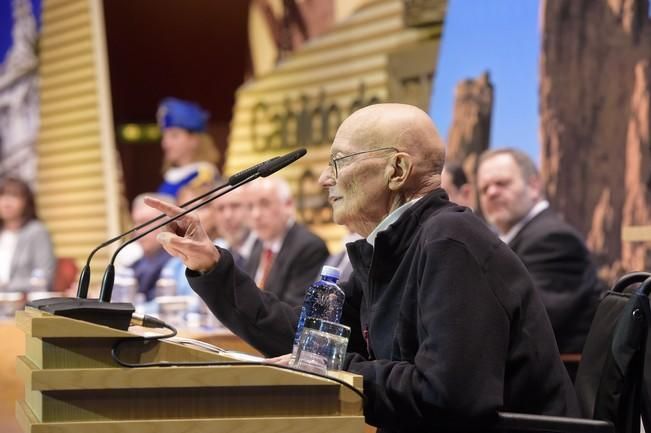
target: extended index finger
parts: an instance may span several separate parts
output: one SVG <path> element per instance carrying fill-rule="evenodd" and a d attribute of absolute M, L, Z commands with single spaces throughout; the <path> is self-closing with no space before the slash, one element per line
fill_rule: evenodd
<path fill-rule="evenodd" d="M 168 216 L 171 217 L 176 215 L 183 211 L 183 209 L 171 203 L 167 202 L 151 197 L 145 197 L 144 201 L 146 205 L 147 205 L 164 213 Z"/>

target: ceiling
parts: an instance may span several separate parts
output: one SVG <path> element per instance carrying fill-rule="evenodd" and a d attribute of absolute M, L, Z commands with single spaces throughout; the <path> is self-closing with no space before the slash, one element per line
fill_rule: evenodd
<path fill-rule="evenodd" d="M 112 0 L 104 2 L 111 85 L 116 123 L 132 121 L 154 121 L 157 103 L 164 97 L 171 96 L 194 100 L 211 111 L 214 119 L 222 121 L 230 119 L 235 90 L 243 81 L 248 65 L 248 38 L 247 34 L 248 1 L 206 0 Z"/>

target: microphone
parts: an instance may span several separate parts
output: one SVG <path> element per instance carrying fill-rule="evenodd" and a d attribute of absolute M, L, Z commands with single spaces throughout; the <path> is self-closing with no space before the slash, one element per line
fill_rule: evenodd
<path fill-rule="evenodd" d="M 166 216 L 163 212 L 160 215 L 106 241 L 94 248 L 88 256 L 85 264 L 80 273 L 77 294 L 77 298 L 87 298 L 87 296 L 90 280 L 90 263 L 95 254 L 101 249 L 135 232 L 160 220 Z M 257 173 L 258 169 L 262 166 L 280 158 L 281 157 L 275 157 L 268 160 L 243 170 L 229 177 L 227 182 L 215 188 L 180 205 L 180 207 L 184 208 L 196 202 L 229 186 L 235 185 L 253 174 Z"/>
<path fill-rule="evenodd" d="M 307 152 L 307 150 L 303 148 L 297 150 L 280 157 L 269 160 L 261 164 L 258 170 L 260 177 L 266 177 L 272 174 L 289 165 L 304 156 Z"/>
<path fill-rule="evenodd" d="M 99 298 L 99 302 L 109 303 L 111 299 L 115 273 L 114 262 L 118 254 L 124 247 L 161 228 L 198 209 L 229 192 L 259 177 L 259 173 L 255 173 L 236 184 L 226 191 L 219 193 L 198 204 L 188 208 L 181 212 L 157 224 L 136 236 L 130 239 L 118 247 L 112 256 L 103 276 Z"/>
<path fill-rule="evenodd" d="M 275 161 L 288 155 L 281 157 L 274 157 L 270 159 L 243 170 L 229 177 L 228 185 L 234 186 L 249 177 L 259 172 L 260 168 L 266 165 L 270 164 Z M 201 197 L 201 198 L 205 197 L 207 194 Z"/>
<path fill-rule="evenodd" d="M 127 330 L 130 325 L 135 309 L 132 303 L 110 303 L 114 273 L 107 268 L 102 284 L 103 296 L 99 299 L 86 299 L 90 275 L 89 264 L 91 259 L 98 250 L 112 243 L 165 217 L 165 213 L 136 227 L 103 243 L 92 251 L 87 260 L 84 275 L 80 275 L 80 285 L 77 292 L 84 296 L 72 298 L 64 298 L 60 297 L 35 300 L 27 304 L 27 306 L 58 315 L 102 325 L 121 330 Z M 284 162 L 295 152 L 279 157 L 275 157 L 241 171 L 231 176 L 226 183 L 181 205 L 181 207 L 185 207 L 230 186 L 231 188 L 204 201 L 167 220 L 124 244 L 114 253 L 109 268 L 113 268 L 113 263 L 118 252 L 126 245 L 208 203 L 234 189 L 259 177 L 260 177 L 259 168 L 266 167 L 266 176 L 284 167 L 304 155 L 304 149 L 303 154 L 282 165 L 273 165 L 274 170 L 270 171 L 269 167 L 273 162 L 282 158 Z"/>
<path fill-rule="evenodd" d="M 106 269 L 102 280 L 99 301 L 108 303 L 111 299 L 115 273 L 114 262 L 117 256 L 122 249 L 128 245 L 164 226 L 171 223 L 239 187 L 259 177 L 266 177 L 276 172 L 299 159 L 307 153 L 306 149 L 302 148 L 282 156 L 273 158 L 236 174 L 232 177 L 235 181 L 231 188 L 223 192 L 218 193 L 207 199 L 152 227 L 139 235 L 132 238 L 120 246 L 114 253 Z"/>

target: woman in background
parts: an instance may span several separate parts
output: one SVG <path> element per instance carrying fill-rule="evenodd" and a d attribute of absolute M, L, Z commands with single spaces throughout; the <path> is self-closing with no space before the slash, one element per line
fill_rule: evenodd
<path fill-rule="evenodd" d="M 40 278 L 44 278 L 47 283 L 47 288 L 51 290 L 56 265 L 56 261 L 50 236 L 46 228 L 38 219 L 36 213 L 34 195 L 26 182 L 14 177 L 6 177 L 0 180 L 0 290 L 7 291 L 30 291 L 30 277 L 38 272 Z"/>
<path fill-rule="evenodd" d="M 206 131 L 209 114 L 195 103 L 174 98 L 165 98 L 159 106 L 157 116 L 159 125 L 162 131 L 162 148 L 164 156 L 163 168 L 164 180 L 157 191 L 176 197 L 181 188 L 188 186 L 196 186 L 212 182 L 220 178 L 220 174 L 217 168 L 220 156 L 212 138 Z"/>

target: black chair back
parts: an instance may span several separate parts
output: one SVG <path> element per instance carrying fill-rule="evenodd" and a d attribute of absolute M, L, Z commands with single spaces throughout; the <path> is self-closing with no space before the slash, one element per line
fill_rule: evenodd
<path fill-rule="evenodd" d="M 646 431 L 651 433 L 651 345 L 648 341 L 651 337 L 651 307 L 649 299 L 651 292 L 651 273 L 637 272 L 622 277 L 606 295 L 599 305 L 583 350 L 575 384 L 579 401 L 584 418 L 567 418 L 530 414 L 499 412 L 492 432 L 581 433 L 639 433 L 641 417 Z"/>
<path fill-rule="evenodd" d="M 638 272 L 623 276 L 607 294 L 600 304 L 592 324 L 584 349 L 576 380 L 576 389 L 583 416 L 592 419 L 608 421 L 614 424 L 617 433 L 639 433 L 641 415 L 648 431 L 651 426 L 649 393 L 644 384 L 644 373 L 645 361 L 650 357 L 646 352 L 647 341 L 651 324 L 651 309 L 649 301 L 649 293 L 651 289 L 651 274 L 644 272 Z"/>

